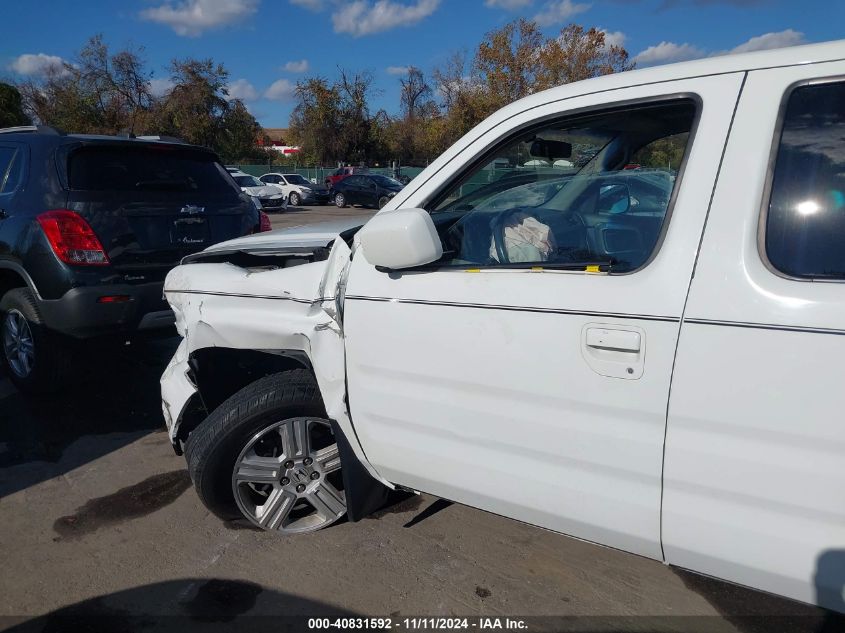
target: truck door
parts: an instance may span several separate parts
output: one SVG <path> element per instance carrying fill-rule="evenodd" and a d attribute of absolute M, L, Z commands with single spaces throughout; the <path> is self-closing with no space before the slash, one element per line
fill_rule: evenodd
<path fill-rule="evenodd" d="M 426 179 L 414 181 L 401 206 L 428 209 L 444 242 L 444 260 L 406 273 L 377 271 L 359 251 L 352 261 L 346 295 L 344 320 L 350 412 L 364 452 L 381 475 L 394 482 L 568 534 L 661 559 L 659 535 L 662 457 L 669 383 L 680 319 L 707 208 L 742 77 L 730 74 L 573 96 L 498 117 L 457 155 L 444 157 Z M 490 175 L 487 166 L 496 159 L 511 166 Z M 624 170 L 632 162 L 648 168 Z"/>
<path fill-rule="evenodd" d="M 663 545 L 668 562 L 749 586 L 842 610 L 845 579 L 845 395 L 842 384 L 842 362 L 845 352 L 845 62 L 831 62 L 750 72 L 741 96 L 714 197 L 682 327 L 669 407 L 663 503 Z"/>

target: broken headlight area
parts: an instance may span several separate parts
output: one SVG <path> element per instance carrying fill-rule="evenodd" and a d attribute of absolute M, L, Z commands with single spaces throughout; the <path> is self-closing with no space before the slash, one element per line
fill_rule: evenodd
<path fill-rule="evenodd" d="M 233 250 L 224 250 L 201 252 L 187 256 L 182 260 L 181 264 L 204 263 L 229 263 L 252 272 L 258 272 L 286 268 L 319 261 L 323 261 L 328 258 L 330 251 L 330 245 L 326 247 L 304 248 Z"/>

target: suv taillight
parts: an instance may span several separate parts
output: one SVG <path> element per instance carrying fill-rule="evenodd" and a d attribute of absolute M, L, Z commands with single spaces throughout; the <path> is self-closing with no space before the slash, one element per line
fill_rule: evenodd
<path fill-rule="evenodd" d="M 260 218 L 258 232 L 264 232 L 272 230 L 272 227 L 270 219 L 267 213 L 263 211 L 259 211 L 259 216 Z"/>
<path fill-rule="evenodd" d="M 51 247 L 60 260 L 68 264 L 81 265 L 109 265 L 109 259 L 96 235 L 85 219 L 75 212 L 68 210 L 54 210 L 42 213 L 36 218 L 47 238 Z"/>

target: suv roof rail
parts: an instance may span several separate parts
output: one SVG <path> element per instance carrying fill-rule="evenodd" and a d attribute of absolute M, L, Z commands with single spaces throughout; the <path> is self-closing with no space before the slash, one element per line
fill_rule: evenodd
<path fill-rule="evenodd" d="M 44 125 L 30 125 L 26 126 L 16 126 L 4 128 L 0 128 L 0 134 L 21 133 L 33 133 L 53 135 L 62 135 L 63 133 L 53 127 Z"/>
<path fill-rule="evenodd" d="M 138 140 L 153 141 L 160 141 L 173 143 L 188 144 L 183 139 L 171 136 L 153 135 L 143 135 L 134 137 Z"/>

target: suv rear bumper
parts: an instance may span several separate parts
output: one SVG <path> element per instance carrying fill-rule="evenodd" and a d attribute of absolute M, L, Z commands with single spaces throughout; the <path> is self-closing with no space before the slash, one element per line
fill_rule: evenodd
<path fill-rule="evenodd" d="M 145 331 L 173 326 L 176 319 L 163 297 L 163 281 L 145 284 L 131 285 L 112 285 L 74 288 L 55 300 L 37 300 L 40 312 L 48 328 L 77 338 L 84 338 L 112 334 L 128 334 L 141 330 Z M 116 296 L 129 299 L 107 303 L 100 302 L 100 298 Z"/>

